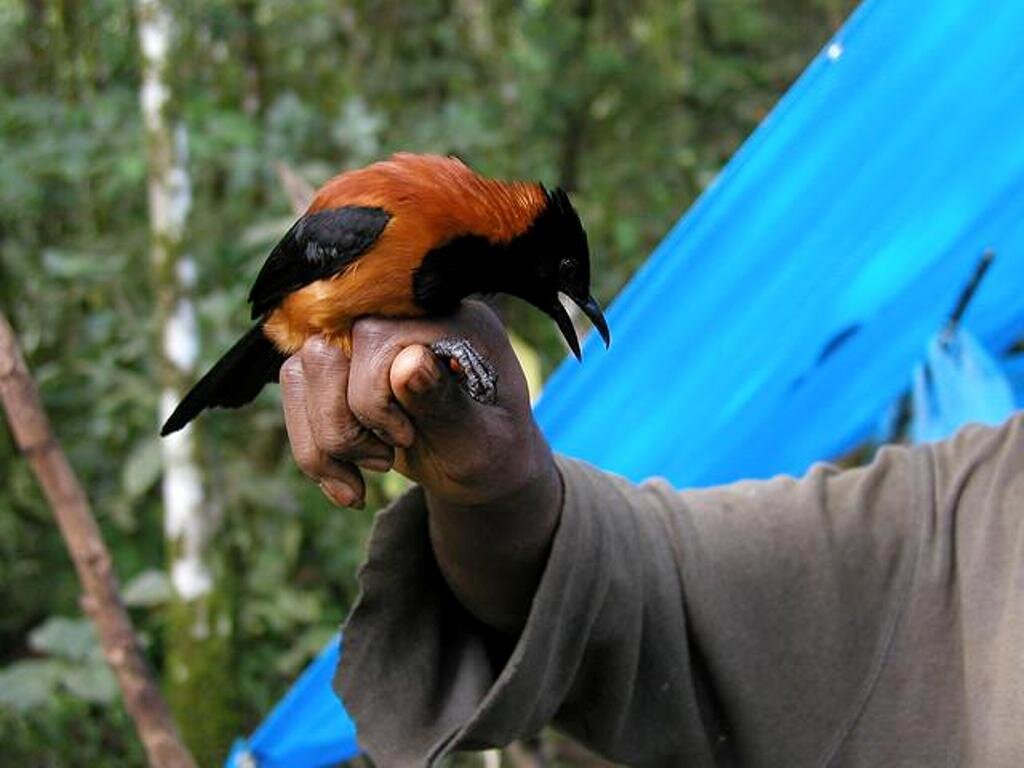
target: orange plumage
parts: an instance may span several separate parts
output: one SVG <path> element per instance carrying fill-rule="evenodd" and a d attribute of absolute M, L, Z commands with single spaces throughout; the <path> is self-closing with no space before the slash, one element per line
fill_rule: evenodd
<path fill-rule="evenodd" d="M 323 334 L 350 354 L 350 328 L 355 319 L 364 315 L 421 316 L 427 311 L 417 305 L 407 287 L 426 253 L 462 234 L 478 234 L 495 243 L 507 243 L 527 229 L 547 202 L 546 192 L 538 183 L 506 182 L 480 177 L 455 157 L 398 153 L 389 160 L 341 174 L 323 184 L 306 213 L 348 206 L 360 206 L 385 209 L 393 216 L 372 248 L 332 279 L 314 282 L 290 295 L 266 320 L 265 332 L 279 350 L 287 354 L 295 353 L 311 335 Z"/>

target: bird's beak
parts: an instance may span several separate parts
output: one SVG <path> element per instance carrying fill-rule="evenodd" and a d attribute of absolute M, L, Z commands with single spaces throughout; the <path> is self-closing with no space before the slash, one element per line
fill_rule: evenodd
<path fill-rule="evenodd" d="M 579 343 L 574 326 L 569 315 L 556 297 L 553 301 L 548 311 L 556 323 L 567 343 L 577 360 L 581 360 L 582 356 Z"/>
<path fill-rule="evenodd" d="M 556 297 L 549 311 L 556 322 L 562 334 L 573 353 L 578 360 L 583 359 L 576 331 L 568 314 Z M 588 296 L 584 302 L 569 296 L 571 300 L 576 303 L 598 331 L 607 347 L 610 343 L 610 335 L 608 327 L 599 304 L 593 296 Z"/>
<path fill-rule="evenodd" d="M 607 348 L 610 344 L 610 332 L 600 306 L 593 296 L 589 295 L 586 301 L 582 303 L 575 301 L 594 326 L 598 331 Z"/>

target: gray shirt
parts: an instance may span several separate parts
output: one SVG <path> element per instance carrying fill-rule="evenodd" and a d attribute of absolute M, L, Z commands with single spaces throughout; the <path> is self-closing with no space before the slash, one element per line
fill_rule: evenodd
<path fill-rule="evenodd" d="M 344 630 L 344 648 L 336 685 L 358 726 L 362 746 L 380 766 L 428 764 L 451 750 L 483 748 L 530 735 L 551 722 L 615 761 L 632 765 L 855 766 L 1024 766 L 1024 414 L 999 428 L 968 427 L 950 441 L 929 446 L 884 448 L 869 466 L 847 471 L 817 464 L 801 480 L 784 477 L 679 493 L 659 480 L 638 486 L 574 460 L 558 458 L 566 492 L 559 528 L 525 628 L 517 639 L 498 636 L 463 609 L 446 586 L 431 552 L 423 494 L 415 490 L 379 514 L 361 577 L 362 592 Z"/>

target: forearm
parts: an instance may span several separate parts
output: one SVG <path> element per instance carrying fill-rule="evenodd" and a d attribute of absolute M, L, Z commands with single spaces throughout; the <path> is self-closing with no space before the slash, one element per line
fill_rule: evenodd
<path fill-rule="evenodd" d="M 503 632 L 516 635 L 525 624 L 533 597 L 546 563 L 562 506 L 563 484 L 549 447 L 538 434 L 536 444 L 521 482 L 499 498 L 484 504 L 467 506 L 450 502 L 428 492 L 429 528 L 432 547 L 440 569 L 449 587 L 465 608 L 484 623 Z"/>
<path fill-rule="evenodd" d="M 445 751 L 503 744 L 527 736 L 552 722 L 614 758 L 632 764 L 667 764 L 666 755 L 678 754 L 700 765 L 703 725 L 690 689 L 687 631 L 673 543 L 658 504 L 645 493 L 619 479 L 567 458 L 558 458 L 554 473 L 540 473 L 501 500 L 461 509 L 426 501 L 427 482 L 379 515 L 360 579 L 362 594 L 347 626 L 339 690 L 361 729 L 361 741 L 380 764 L 430 764 Z M 515 630 L 507 643 L 484 629 L 485 623 Z M 528 464 L 519 453 L 505 473 Z"/>

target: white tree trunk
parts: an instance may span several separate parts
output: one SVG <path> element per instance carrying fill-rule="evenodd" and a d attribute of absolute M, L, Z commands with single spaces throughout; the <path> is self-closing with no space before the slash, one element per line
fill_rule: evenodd
<path fill-rule="evenodd" d="M 194 378 L 199 347 L 195 310 L 191 296 L 195 281 L 195 265 L 182 248 L 191 195 L 187 164 L 187 134 L 183 123 L 172 127 L 168 114 L 171 94 L 167 79 L 173 37 L 172 18 L 161 0 L 137 0 L 140 42 L 143 59 L 143 76 L 140 98 L 148 141 L 149 159 L 149 182 L 148 189 L 152 242 L 152 262 L 157 280 L 162 329 L 161 366 L 164 373 L 159 420 L 164 422 L 184 393 L 182 384 Z M 161 441 L 164 465 L 163 496 L 165 511 L 165 533 L 172 546 L 171 579 L 177 595 L 187 601 L 197 600 L 212 589 L 213 579 L 203 557 L 209 533 L 203 483 L 197 460 L 194 433 L 191 425 Z"/>
<path fill-rule="evenodd" d="M 228 745 L 222 743 L 233 717 L 230 705 L 229 649 L 231 632 L 230 615 L 216 591 L 211 548 L 217 520 L 205 490 L 195 430 L 191 424 L 162 440 L 164 525 L 174 599 L 170 610 L 166 642 L 168 696 L 184 735 L 202 765 L 206 764 Z M 200 344 L 193 297 L 197 269 L 183 247 L 191 198 L 185 125 L 174 119 L 171 78 L 175 39 L 174 21 L 167 0 L 135 0 L 142 64 L 141 107 L 146 134 L 149 178 L 148 194 L 151 229 L 151 266 L 155 277 L 157 313 L 161 331 L 160 348 L 161 393 L 159 421 L 164 422 L 194 380 Z"/>

